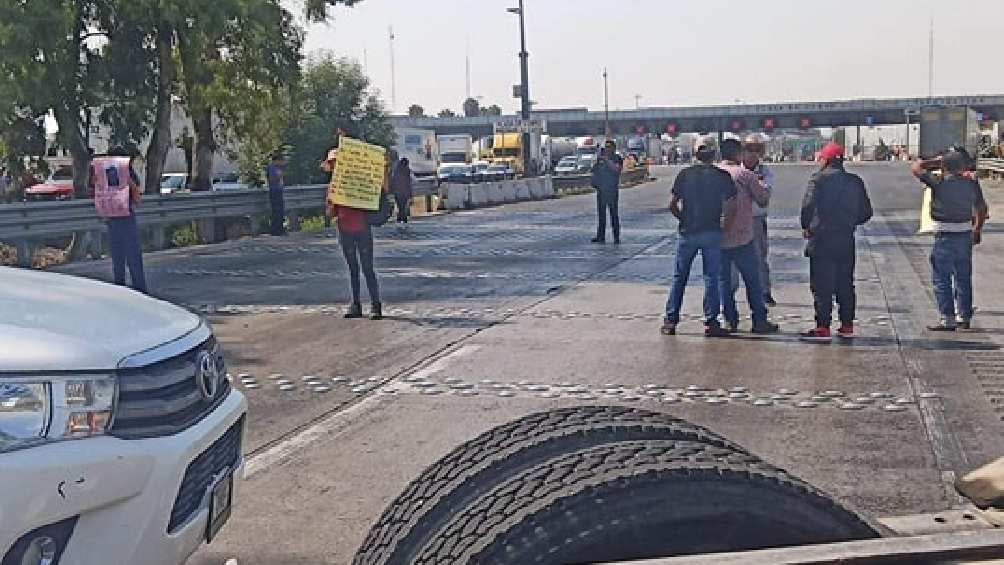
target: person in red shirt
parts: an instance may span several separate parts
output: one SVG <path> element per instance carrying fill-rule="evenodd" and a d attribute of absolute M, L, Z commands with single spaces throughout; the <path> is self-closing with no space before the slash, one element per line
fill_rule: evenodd
<path fill-rule="evenodd" d="M 360 293 L 360 269 L 365 279 L 371 303 L 371 319 L 378 320 L 383 319 L 378 283 L 373 262 L 373 235 L 364 210 L 326 203 L 326 215 L 336 219 L 340 243 L 350 274 L 350 284 L 352 295 L 352 303 L 344 318 L 354 319 L 363 317 Z M 337 157 L 337 150 L 331 150 L 321 169 L 333 172 Z"/>

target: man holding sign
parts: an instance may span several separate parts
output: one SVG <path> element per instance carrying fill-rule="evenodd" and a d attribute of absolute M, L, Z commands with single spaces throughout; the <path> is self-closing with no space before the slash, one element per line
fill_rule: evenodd
<path fill-rule="evenodd" d="M 345 318 L 362 318 L 359 274 L 361 269 L 366 281 L 372 305 L 371 319 L 377 320 L 382 319 L 382 308 L 377 280 L 373 264 L 373 238 L 366 212 L 380 210 L 381 199 L 386 187 L 387 163 L 386 149 L 344 136 L 339 139 L 339 148 L 330 152 L 322 168 L 333 171 L 325 207 L 327 215 L 336 218 L 340 244 L 350 273 L 352 303 Z"/>

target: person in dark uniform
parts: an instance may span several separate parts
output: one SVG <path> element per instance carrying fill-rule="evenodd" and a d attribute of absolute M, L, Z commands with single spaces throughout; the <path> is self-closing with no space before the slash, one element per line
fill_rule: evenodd
<path fill-rule="evenodd" d="M 872 218 L 873 210 L 864 183 L 860 177 L 844 171 L 844 147 L 831 142 L 820 151 L 821 170 L 813 174 L 804 197 L 801 212 L 801 225 L 807 244 L 805 254 L 810 260 L 810 285 L 814 298 L 816 327 L 802 334 L 801 338 L 806 341 L 830 341 L 834 296 L 839 306 L 840 325 L 837 336 L 848 338 L 853 337 L 856 306 L 854 279 L 856 256 L 855 230 Z"/>
<path fill-rule="evenodd" d="M 410 164 L 408 158 L 401 158 L 397 163 L 391 175 L 390 186 L 390 191 L 393 195 L 395 199 L 397 210 L 397 223 L 408 223 L 410 214 L 411 200 L 413 196 L 413 185 L 412 172 L 410 168 Z"/>
<path fill-rule="evenodd" d="M 285 157 L 278 152 L 272 155 L 271 162 L 266 167 L 266 175 L 269 194 L 271 213 L 271 228 L 270 233 L 275 236 L 281 236 L 287 233 L 284 225 L 285 219 L 284 190 L 284 171 L 286 164 Z"/>
<path fill-rule="evenodd" d="M 606 239 L 606 217 L 608 210 L 615 244 L 621 243 L 621 235 L 618 205 L 620 178 L 623 167 L 623 160 L 616 152 L 616 143 L 608 138 L 592 171 L 592 186 L 596 189 L 598 220 L 596 237 L 592 239 L 592 243 L 604 243 Z"/>

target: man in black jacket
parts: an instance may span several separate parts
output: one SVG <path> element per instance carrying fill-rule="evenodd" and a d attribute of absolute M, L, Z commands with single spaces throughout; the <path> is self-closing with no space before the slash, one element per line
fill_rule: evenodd
<path fill-rule="evenodd" d="M 913 162 L 912 169 L 913 174 L 932 190 L 931 217 L 934 222 L 935 241 L 930 258 L 931 262 L 934 291 L 941 319 L 939 323 L 927 327 L 932 331 L 953 331 L 958 327 L 969 330 L 973 314 L 972 257 L 973 245 L 980 243 L 982 226 L 988 215 L 988 208 L 979 182 L 965 172 L 971 160 L 965 151 L 952 149 L 939 160 Z M 926 167 L 941 167 L 945 172 L 940 179 L 928 171 Z"/>
<path fill-rule="evenodd" d="M 596 189 L 598 218 L 597 235 L 592 239 L 592 243 L 604 243 L 606 235 L 606 218 L 608 209 L 610 217 L 615 244 L 619 244 L 621 240 L 621 233 L 618 207 L 620 178 L 623 167 L 623 160 L 616 152 L 616 145 L 613 140 L 608 139 L 593 168 L 591 185 Z"/>
<path fill-rule="evenodd" d="M 816 327 L 803 334 L 802 339 L 810 341 L 831 341 L 831 328 L 834 295 L 839 307 L 840 326 L 838 336 L 853 337 L 856 302 L 854 275 L 856 254 L 855 243 L 855 228 L 869 221 L 873 214 L 871 203 L 861 177 L 844 171 L 844 148 L 838 144 L 830 143 L 820 151 L 821 169 L 810 179 L 801 210 L 801 224 L 804 236 L 808 241 L 805 254 L 810 260 L 810 284 L 814 297 Z"/>

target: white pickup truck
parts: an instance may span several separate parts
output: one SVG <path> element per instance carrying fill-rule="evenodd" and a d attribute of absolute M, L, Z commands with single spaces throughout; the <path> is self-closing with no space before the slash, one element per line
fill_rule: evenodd
<path fill-rule="evenodd" d="M 218 532 L 229 517 L 243 471 L 242 441 L 247 403 L 242 394 L 230 386 L 222 353 L 207 322 L 188 311 L 124 288 L 80 278 L 0 267 L 0 561 L 4 564 L 89 565 L 93 564 L 178 565 Z"/>

